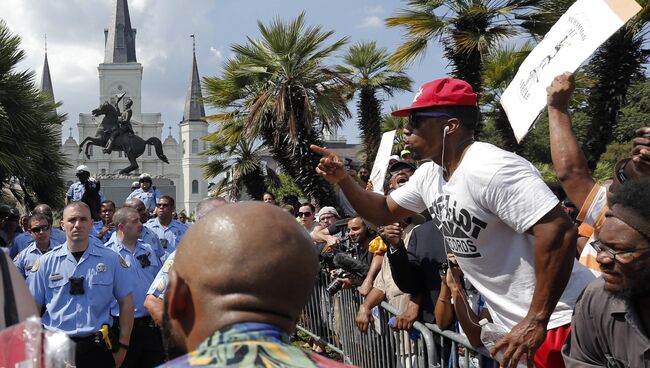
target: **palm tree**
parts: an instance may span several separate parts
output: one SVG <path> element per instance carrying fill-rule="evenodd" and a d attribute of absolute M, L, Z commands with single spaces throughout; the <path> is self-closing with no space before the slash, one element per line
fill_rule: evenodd
<path fill-rule="evenodd" d="M 314 172 L 320 157 L 309 149 L 309 144 L 322 144 L 322 130 L 341 125 L 345 118 L 351 117 L 346 105 L 345 90 L 349 85 L 348 81 L 334 69 L 325 65 L 325 60 L 330 57 L 348 41 L 346 37 L 328 45 L 324 43 L 333 35 L 334 31 L 322 31 L 320 26 L 305 26 L 304 13 L 294 20 L 286 23 L 278 19 L 271 22 L 268 26 L 258 22 L 261 39 L 248 38 L 247 44 L 236 44 L 231 46 L 234 56 L 225 63 L 223 75 L 218 77 L 205 78 L 206 101 L 213 106 L 223 110 L 226 117 L 242 119 L 245 123 L 243 135 L 249 139 L 261 138 L 283 170 L 292 177 L 308 196 L 313 196 L 323 205 L 335 205 L 337 201 L 332 187 Z"/>
<path fill-rule="evenodd" d="M 357 103 L 358 119 L 358 126 L 366 155 L 365 165 L 370 168 L 374 161 L 381 139 L 382 101 L 378 93 L 382 92 L 388 97 L 392 97 L 395 91 L 411 91 L 412 80 L 400 70 L 389 70 L 388 62 L 389 54 L 386 48 L 378 48 L 375 41 L 363 42 L 352 45 L 344 56 L 345 65 L 338 68 L 340 72 L 348 76 L 351 80 L 355 89 L 359 92 Z"/>
<path fill-rule="evenodd" d="M 402 27 L 406 29 L 405 42 L 397 48 L 389 61 L 396 66 L 404 66 L 425 55 L 428 46 L 435 40 L 442 44 L 445 56 L 450 62 L 452 76 L 467 81 L 478 94 L 482 91 L 481 75 L 484 59 L 494 47 L 502 41 L 517 35 L 523 30 L 514 16 L 528 10 L 541 0 L 406 0 L 407 8 L 399 10 L 395 16 L 386 19 L 386 25 L 390 27 Z"/>
<path fill-rule="evenodd" d="M 31 206 L 38 202 L 48 203 L 54 208 L 61 206 L 64 192 L 63 169 L 67 166 L 60 151 L 60 142 L 53 128 L 65 120 L 65 116 L 52 113 L 57 106 L 47 101 L 46 97 L 36 88 L 34 81 L 34 72 L 16 71 L 16 66 L 25 56 L 24 51 L 20 49 L 20 38 L 11 34 L 4 21 L 0 20 L 0 189 L 9 189 L 23 205 Z"/>
<path fill-rule="evenodd" d="M 408 123 L 408 119 L 401 117 L 396 117 L 388 113 L 383 116 L 381 130 L 381 134 L 392 130 L 396 130 L 392 151 L 392 154 L 398 154 L 404 149 L 405 145 L 403 130 Z M 396 111 L 399 107 L 396 105 L 391 106 L 391 111 Z"/>

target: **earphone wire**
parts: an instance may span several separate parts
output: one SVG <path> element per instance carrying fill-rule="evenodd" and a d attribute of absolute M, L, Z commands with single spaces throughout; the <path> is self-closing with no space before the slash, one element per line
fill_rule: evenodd
<path fill-rule="evenodd" d="M 472 308 L 467 299 L 467 291 L 463 286 L 464 293 L 460 293 L 461 298 L 466 305 L 465 312 L 468 320 L 472 324 L 481 328 L 480 324 L 475 323 L 470 316 L 469 310 Z M 446 137 L 449 127 L 445 125 L 443 136 L 441 160 L 441 166 L 443 175 L 446 175 L 445 163 L 444 159 L 445 155 L 445 149 Z M 460 290 L 460 288 L 452 274 L 452 282 L 455 284 L 456 288 Z M 449 253 L 445 252 L 446 257 L 448 265 L 450 264 Z M 445 217 L 447 213 L 447 208 L 445 208 Z M 450 267 L 449 267 L 447 272 L 451 272 Z"/>

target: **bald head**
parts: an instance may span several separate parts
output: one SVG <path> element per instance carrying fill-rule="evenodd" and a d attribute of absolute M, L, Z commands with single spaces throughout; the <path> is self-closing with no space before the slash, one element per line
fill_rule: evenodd
<path fill-rule="evenodd" d="M 217 330 L 231 324 L 241 322 L 261 322 L 275 325 L 289 332 L 294 328 L 300 313 L 312 291 L 319 266 L 316 250 L 308 233 L 288 214 L 277 207 L 258 202 L 242 202 L 220 207 L 211 211 L 188 230 L 177 249 L 176 258 L 170 277 L 169 316 L 179 325 L 188 327 L 175 332 L 182 336 L 188 350 L 192 350 L 205 338 Z M 178 310 L 177 305 L 188 304 L 174 295 L 183 293 L 184 288 L 191 298 L 193 316 L 186 310 Z"/>
<path fill-rule="evenodd" d="M 195 215 L 196 213 L 196 219 L 197 221 L 204 217 L 207 213 L 216 208 L 220 206 L 224 205 L 228 203 L 226 199 L 222 197 L 209 197 L 201 200 L 197 205 Z"/>

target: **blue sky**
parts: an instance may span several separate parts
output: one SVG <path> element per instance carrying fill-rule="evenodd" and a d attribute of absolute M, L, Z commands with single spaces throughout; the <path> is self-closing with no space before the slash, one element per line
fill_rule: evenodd
<path fill-rule="evenodd" d="M 284 1 L 146 0 L 129 0 L 132 26 L 137 29 L 136 43 L 138 60 L 143 66 L 143 112 L 161 112 L 165 126 L 163 137 L 168 134 L 168 127 L 172 127 L 172 134 L 177 135 L 178 123 L 181 119 L 191 64 L 191 34 L 196 34 L 198 67 L 201 77 L 219 75 L 223 61 L 231 55 L 230 44 L 246 42 L 246 37 L 258 38 L 257 20 L 267 23 L 276 17 L 286 20 L 293 19 L 304 11 L 308 24 L 322 25 L 324 30 L 335 30 L 332 40 L 349 36 L 350 43 L 372 40 L 392 52 L 403 40 L 403 29 L 388 28 L 384 26 L 384 19 L 394 14 L 405 3 L 400 1 L 341 0 L 319 1 Z M 109 22 L 113 0 L 1 0 L 0 15 L 14 33 L 22 37 L 26 58 L 19 66 L 20 70 L 33 69 L 39 82 L 44 58 L 43 34 L 47 34 L 48 56 L 56 100 L 64 103 L 59 111 L 69 114 L 64 126 L 64 139 L 69 135 L 68 128 L 77 124 L 79 112 L 88 112 L 98 105 L 99 89 L 97 66 L 103 59 L 104 30 Z M 427 81 L 445 76 L 447 63 L 438 47 L 430 47 L 425 58 L 414 63 L 407 69 L 407 73 L 414 81 L 414 89 Z M 411 104 L 412 93 L 399 93 L 384 103 L 384 110 L 395 104 L 401 106 Z M 351 118 L 340 133 L 353 143 L 359 141 L 355 121 Z M 350 105 L 351 112 L 355 113 L 354 100 Z M 77 138 L 76 128 L 72 136 Z"/>

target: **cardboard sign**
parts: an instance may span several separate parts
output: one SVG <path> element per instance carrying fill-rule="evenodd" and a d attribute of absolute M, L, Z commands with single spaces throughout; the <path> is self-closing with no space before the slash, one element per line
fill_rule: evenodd
<path fill-rule="evenodd" d="M 384 194 L 383 189 L 384 181 L 394 141 L 396 130 L 392 130 L 383 134 L 371 172 L 370 179 L 373 185 L 373 191 L 379 193 Z"/>
<path fill-rule="evenodd" d="M 522 64 L 513 80 L 502 95 L 500 102 L 506 113 L 518 142 L 522 140 L 546 105 L 547 97 L 546 89 L 556 76 L 566 72 L 574 72 L 603 43 L 642 8 L 633 0 L 577 0 L 543 38 Z"/>

